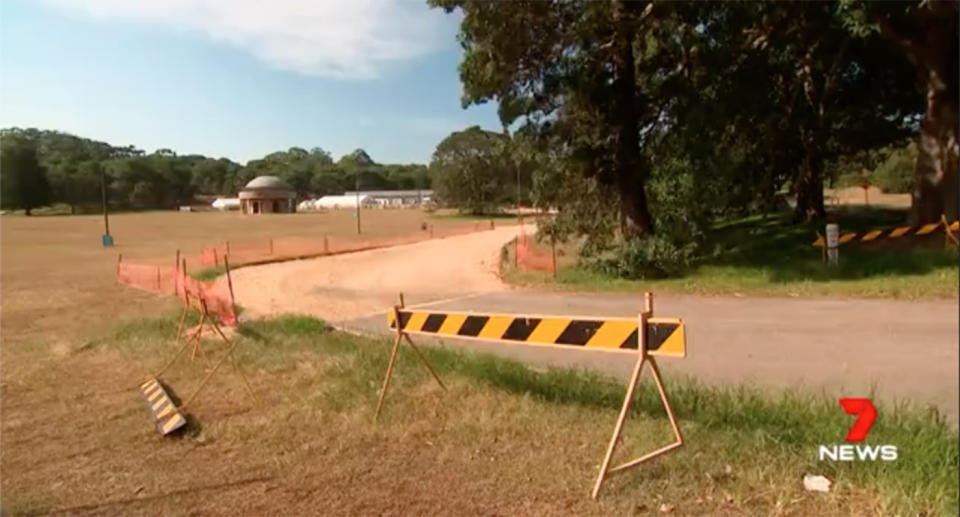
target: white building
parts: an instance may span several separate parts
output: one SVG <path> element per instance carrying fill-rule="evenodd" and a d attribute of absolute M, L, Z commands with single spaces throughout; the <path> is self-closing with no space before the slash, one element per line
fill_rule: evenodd
<path fill-rule="evenodd" d="M 232 210 L 239 210 L 241 206 L 240 198 L 218 198 L 210 204 L 215 209 L 223 211 Z"/>
<path fill-rule="evenodd" d="M 355 194 L 349 195 L 336 195 L 324 196 L 321 198 L 313 201 L 313 209 L 322 209 L 324 208 L 333 209 L 345 208 L 355 209 L 359 200 L 360 205 L 364 207 L 375 206 L 376 202 L 372 197 L 361 193 L 360 197 Z"/>
<path fill-rule="evenodd" d="M 432 199 L 433 190 L 381 190 L 379 191 L 360 191 L 361 196 L 368 196 L 372 199 L 374 204 L 381 206 L 406 206 L 421 205 L 428 202 Z M 356 195 L 356 191 L 349 191 L 344 194 L 346 196 Z"/>

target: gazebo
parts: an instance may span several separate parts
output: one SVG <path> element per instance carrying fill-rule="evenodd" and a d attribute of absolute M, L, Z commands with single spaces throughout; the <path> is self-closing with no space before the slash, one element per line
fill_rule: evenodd
<path fill-rule="evenodd" d="M 281 179 L 275 176 L 259 176 L 250 181 L 239 193 L 240 206 L 242 214 L 287 213 L 294 213 L 296 209 L 295 199 L 296 195 L 289 185 Z"/>

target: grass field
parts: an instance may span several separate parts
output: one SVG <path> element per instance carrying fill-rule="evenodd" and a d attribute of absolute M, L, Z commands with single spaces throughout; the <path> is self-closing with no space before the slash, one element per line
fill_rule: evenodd
<path fill-rule="evenodd" d="M 420 225 L 429 223 L 441 228 L 473 223 L 468 218 L 432 217 L 419 210 L 364 210 L 361 215 L 363 234 L 356 236 L 356 223 L 351 211 L 335 210 L 325 213 L 281 214 L 259 217 L 244 217 L 237 213 L 207 212 L 192 213 L 156 212 L 115 214 L 109 219 L 116 247 L 104 249 L 100 243 L 104 220 L 99 216 L 0 217 L 2 271 L 3 307 L 2 331 L 6 341 L 43 337 L 58 340 L 100 329 L 109 318 L 147 314 L 154 310 L 155 297 L 138 297 L 114 284 L 117 255 L 122 253 L 124 260 L 173 266 L 177 248 L 188 257 L 188 270 L 199 270 L 197 257 L 203 245 L 215 245 L 230 240 L 236 248 L 249 243 L 265 243 L 271 238 L 321 241 L 325 235 L 336 245 L 344 242 L 371 241 L 399 236 L 425 234 Z"/>
<path fill-rule="evenodd" d="M 196 424 L 180 439 L 159 439 L 133 389 L 123 390 L 149 368 L 162 364 L 171 352 L 176 319 L 171 317 L 131 320 L 67 352 L 72 361 L 101 367 L 72 377 L 73 401 L 83 396 L 85 411 L 77 412 L 66 403 L 43 417 L 43 439 L 29 441 L 25 419 L 31 409 L 16 403 L 7 409 L 3 438 L 18 445 L 4 449 L 4 506 L 9 513 L 124 514 L 301 514 L 321 511 L 326 515 L 780 515 L 946 515 L 956 513 L 958 443 L 953 431 L 935 417 L 902 409 L 880 408 L 886 417 L 875 426 L 869 442 L 897 444 L 902 455 L 896 463 L 821 463 L 816 460 L 817 444 L 840 442 L 850 423 L 833 401 L 793 393 L 771 400 L 750 389 L 714 389 L 673 377 L 667 381 L 687 443 L 683 448 L 630 473 L 611 478 L 599 503 L 591 502 L 588 493 L 622 398 L 623 384 L 594 374 L 567 370 L 535 371 L 503 359 L 428 348 L 427 354 L 450 389 L 441 392 L 407 348 L 401 355 L 381 423 L 372 424 L 376 393 L 391 344 L 333 332 L 313 318 L 291 317 L 251 322 L 240 329 L 239 358 L 259 400 L 250 400 L 239 378 L 227 369 L 192 409 Z M 644 383 L 624 434 L 621 458 L 647 451 L 669 440 L 669 429 L 652 386 Z M 218 345 L 207 341 L 205 361 L 183 361 L 164 378 L 181 398 L 196 386 Z M 823 474 L 835 482 L 830 494 L 804 492 L 801 481 L 803 474 Z M 92 388 L 88 384 L 94 374 L 113 383 Z M 52 426 L 55 415 L 72 420 L 69 428 Z M 6 396 L 11 400 L 28 388 L 21 384 Z"/>
<path fill-rule="evenodd" d="M 634 280 L 615 278 L 578 265 L 574 244 L 559 247 L 557 279 L 548 274 L 515 270 L 511 254 L 505 257 L 504 278 L 515 284 L 569 290 L 624 291 L 648 290 L 713 295 L 831 296 L 911 298 L 954 298 L 958 296 L 958 256 L 955 248 L 945 248 L 941 230 L 927 237 L 908 237 L 895 240 L 881 240 L 865 244 L 847 244 L 840 247 L 840 266 L 832 270 L 822 264 L 820 250 L 811 246 L 821 228 L 817 225 L 791 225 L 785 218 L 773 217 L 766 219 L 757 216 L 717 225 L 709 234 L 704 258 L 686 275 L 678 278 Z M 859 207 L 833 210 L 832 216 L 839 224 L 842 232 L 866 230 L 902 225 L 905 217 L 904 210 Z M 538 253 L 549 254 L 549 246 L 540 244 Z"/>
<path fill-rule="evenodd" d="M 560 371 L 537 372 L 508 361 L 441 350 L 428 351 L 451 390 L 441 393 L 409 354 L 402 355 L 382 423 L 371 424 L 373 404 L 390 344 L 329 331 L 319 320 L 293 317 L 251 322 L 241 329 L 239 356 L 259 400 L 250 401 L 240 381 L 229 368 L 214 380 L 191 411 L 197 420 L 184 438 L 159 439 L 133 386 L 172 354 L 175 319 L 170 300 L 114 284 L 116 253 L 144 261 L 169 261 L 175 248 L 194 254 L 212 238 L 235 240 L 325 234 L 346 238 L 355 230 L 349 212 L 249 218 L 219 213 L 151 213 L 119 215 L 110 219 L 117 249 L 101 249 L 99 217 L 2 217 L 2 319 L 0 503 L 5 514 L 128 515 L 291 515 L 661 515 L 661 507 L 673 515 L 931 515 L 956 513 L 957 439 L 938 416 L 886 407 L 869 440 L 898 445 L 902 458 L 895 464 L 821 464 L 815 458 L 817 443 L 840 443 L 850 423 L 833 401 L 797 394 L 771 400 L 752 390 L 718 390 L 679 379 L 667 380 L 689 445 L 632 473 L 611 479 L 600 504 L 587 497 L 622 395 L 622 386 L 613 380 L 582 372 Z M 626 432 L 625 453 L 648 449 L 670 438 L 649 386 L 641 395 Z M 364 212 L 365 236 L 390 236 L 420 229 L 423 222 L 462 224 L 462 217 L 430 218 L 415 211 Z M 183 397 L 196 386 L 218 347 L 211 341 L 202 360 L 181 363 L 163 378 Z M 804 493 L 800 479 L 805 473 L 826 475 L 837 482 L 831 494 Z"/>

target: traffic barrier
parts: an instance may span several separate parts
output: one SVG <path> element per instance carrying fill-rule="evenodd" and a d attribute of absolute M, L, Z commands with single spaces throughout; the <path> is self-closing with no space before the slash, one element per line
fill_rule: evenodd
<path fill-rule="evenodd" d="M 219 325 L 217 319 L 223 320 L 223 316 L 212 313 L 208 305 L 208 300 L 202 289 L 198 290 L 190 277 L 183 275 L 183 287 L 178 294 L 182 296 L 183 306 L 177 329 L 176 340 L 178 347 L 176 352 L 170 361 L 158 371 L 150 375 L 139 387 L 156 421 L 158 432 L 164 437 L 183 427 L 186 423 L 185 410 L 198 396 L 227 360 L 232 361 L 235 370 L 241 378 L 252 398 L 256 400 L 256 395 L 236 361 L 233 354 L 238 342 L 229 339 Z M 161 380 L 161 375 L 167 371 L 187 349 L 192 347 L 191 359 L 195 359 L 202 354 L 200 347 L 205 332 L 216 336 L 227 345 L 226 350 L 220 359 L 201 381 L 190 396 L 181 404 L 176 404 L 166 391 Z M 199 315 L 199 322 L 192 332 L 186 331 L 183 327 L 187 314 L 195 309 Z M 225 265 L 229 280 L 229 262 L 226 258 Z M 181 271 L 186 272 L 185 259 Z M 236 315 L 231 307 L 230 313 Z"/>
<path fill-rule="evenodd" d="M 840 245 L 855 241 L 864 242 L 887 239 L 894 239 L 904 237 L 929 235 L 942 227 L 946 235 L 952 242 L 956 243 L 956 239 L 952 236 L 952 232 L 956 232 L 960 226 L 960 222 L 956 221 L 949 225 L 943 215 L 940 222 L 916 226 L 904 226 L 878 229 L 862 232 L 850 232 L 841 234 L 837 241 Z M 815 247 L 826 247 L 826 242 L 824 236 L 818 234 L 818 238 L 811 244 Z"/>
<path fill-rule="evenodd" d="M 683 445 L 683 438 L 670 405 L 655 357 L 686 357 L 685 326 L 680 318 L 659 318 L 653 316 L 653 293 L 644 293 L 644 310 L 635 318 L 527 315 L 405 309 L 402 294 L 399 303 L 387 315 L 387 325 L 397 334 L 379 394 L 374 419 L 379 417 L 389 385 L 401 341 L 405 340 L 441 387 L 446 388 L 426 357 L 412 341 L 410 334 L 422 334 L 521 345 L 552 346 L 566 347 L 581 350 L 599 350 L 636 355 L 636 362 L 626 390 L 624 400 L 592 492 L 594 500 L 598 497 L 604 482 L 610 475 L 627 470 Z M 644 365 L 648 363 L 674 435 L 674 441 L 669 444 L 640 457 L 611 468 L 610 463 L 619 441 Z"/>
<path fill-rule="evenodd" d="M 179 411 L 177 407 L 164 388 L 158 379 L 150 376 L 144 383 L 140 385 L 140 391 L 146 402 L 148 408 L 156 421 L 157 430 L 161 435 L 165 436 L 183 427 L 186 423 L 186 419 Z"/>

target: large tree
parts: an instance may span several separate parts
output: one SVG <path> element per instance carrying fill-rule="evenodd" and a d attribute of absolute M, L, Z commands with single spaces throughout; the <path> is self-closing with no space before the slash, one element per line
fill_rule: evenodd
<path fill-rule="evenodd" d="M 483 130 L 476 125 L 462 131 L 454 132 L 438 144 L 433 156 L 430 169 L 437 198 L 447 205 L 476 214 L 488 213 L 499 209 L 508 199 L 509 188 L 512 183 L 512 165 L 505 147 L 510 140 L 502 134 Z"/>
<path fill-rule="evenodd" d="M 41 165 L 38 155 L 35 141 L 22 135 L 6 134 L 0 143 L 0 196 L 0 206 L 7 210 L 20 208 L 24 209 L 26 215 L 30 216 L 32 210 L 48 203 L 50 195 L 50 190 L 45 168 Z"/>
<path fill-rule="evenodd" d="M 659 48 L 649 36 L 665 15 L 645 2 L 555 2 L 523 1 L 494 3 L 482 0 L 430 0 L 430 4 L 450 12 L 459 8 L 463 14 L 459 38 L 465 53 L 460 68 L 464 105 L 498 100 L 501 122 L 508 126 L 518 120 L 566 133 L 570 159 L 578 162 L 581 173 L 596 178 L 601 184 L 613 186 L 618 197 L 624 233 L 630 237 L 654 231 L 644 186 L 649 171 L 641 152 L 641 131 L 659 119 L 661 100 L 651 95 L 650 82 L 661 82 L 672 73 L 658 67 Z M 660 10 L 670 12 L 670 5 Z"/>
<path fill-rule="evenodd" d="M 894 44 L 914 66 L 918 85 L 924 100 L 923 119 L 919 129 L 919 154 L 916 166 L 916 186 L 914 192 L 913 216 L 917 223 L 936 222 L 943 213 L 951 220 L 957 219 L 960 202 L 958 198 L 958 125 L 960 66 L 958 43 L 960 39 L 960 4 L 955 0 L 936 0 L 885 2 L 870 2 L 859 0 L 844 0 L 841 4 L 841 11 L 851 32 L 864 37 L 876 32 Z"/>

